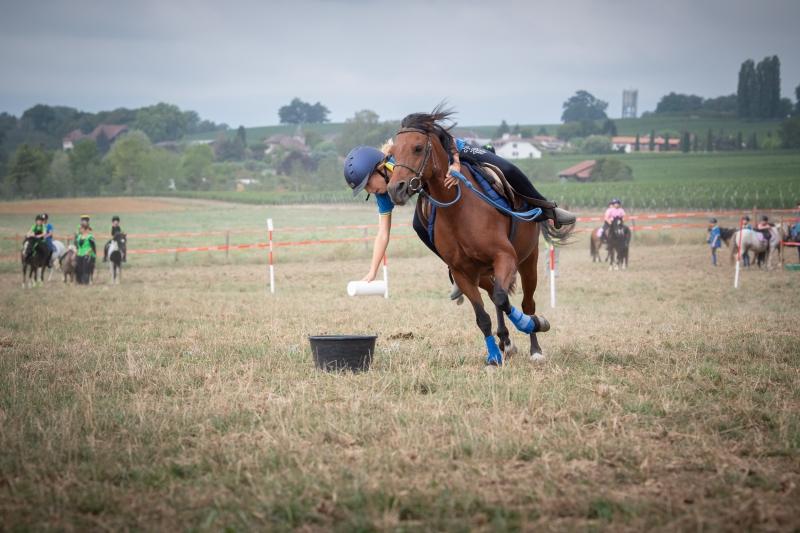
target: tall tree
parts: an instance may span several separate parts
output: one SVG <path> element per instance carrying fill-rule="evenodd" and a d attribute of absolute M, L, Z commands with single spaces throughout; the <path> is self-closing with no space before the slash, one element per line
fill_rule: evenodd
<path fill-rule="evenodd" d="M 495 138 L 497 139 L 501 138 L 504 134 L 510 133 L 510 129 L 505 119 L 504 118 L 495 133 Z"/>
<path fill-rule="evenodd" d="M 238 141 L 244 146 L 246 147 L 247 145 L 246 128 L 245 130 L 244 126 L 240 125 L 237 130 L 236 136 L 237 140 Z"/>
<path fill-rule="evenodd" d="M 186 123 L 187 117 L 177 106 L 161 102 L 153 106 L 145 107 L 138 110 L 133 127 L 144 132 L 151 141 L 156 143 L 167 140 L 179 140 L 186 132 Z"/>
<path fill-rule="evenodd" d="M 635 140 L 634 150 L 639 153 L 641 145 L 640 142 L 640 134 L 637 132 Z"/>
<path fill-rule="evenodd" d="M 800 115 L 800 83 L 795 89 L 795 93 L 796 101 L 794 109 L 794 114 L 796 115 Z"/>
<path fill-rule="evenodd" d="M 563 111 L 561 119 L 564 122 L 576 122 L 586 120 L 594 121 L 597 120 L 603 120 L 607 118 L 606 111 L 608 103 L 598 99 L 590 93 L 584 90 L 579 90 L 562 104 Z"/>
<path fill-rule="evenodd" d="M 739 73 L 739 78 L 737 90 L 737 113 L 740 118 L 748 118 L 752 117 L 756 86 L 755 81 L 755 66 L 752 59 L 748 59 L 742 63 Z"/>
<path fill-rule="evenodd" d="M 324 123 L 329 121 L 328 116 L 330 112 L 327 107 L 318 102 L 313 105 L 300 99 L 295 97 L 289 104 L 281 107 L 278 111 L 280 122 L 283 124 L 295 124 Z"/>
<path fill-rule="evenodd" d="M 714 142 L 713 133 L 710 127 L 707 133 L 706 144 L 706 152 L 710 152 L 714 151 Z"/>
<path fill-rule="evenodd" d="M 50 156 L 40 147 L 22 144 L 17 149 L 10 162 L 8 172 L 4 180 L 4 193 L 9 197 L 37 197 L 43 194 L 43 182 L 47 175 L 50 163 Z"/>
<path fill-rule="evenodd" d="M 648 146 L 650 152 L 654 152 L 655 150 L 655 130 L 651 130 Z"/>
<path fill-rule="evenodd" d="M 684 131 L 681 140 L 681 151 L 684 153 L 688 153 L 691 148 L 691 140 L 690 135 L 688 131 Z"/>

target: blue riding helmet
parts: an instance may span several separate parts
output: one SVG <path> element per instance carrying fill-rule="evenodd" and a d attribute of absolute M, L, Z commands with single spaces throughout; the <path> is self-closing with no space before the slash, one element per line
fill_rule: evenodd
<path fill-rule="evenodd" d="M 348 185 L 353 191 L 353 196 L 355 196 L 365 188 L 369 177 L 375 169 L 385 158 L 385 154 L 376 148 L 368 146 L 359 146 L 352 149 L 346 157 L 344 165 L 344 176 Z"/>

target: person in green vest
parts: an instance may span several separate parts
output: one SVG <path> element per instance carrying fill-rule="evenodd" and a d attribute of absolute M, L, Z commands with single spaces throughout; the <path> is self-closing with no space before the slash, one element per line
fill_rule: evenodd
<path fill-rule="evenodd" d="M 77 251 L 77 258 L 76 275 L 78 284 L 89 284 L 91 280 L 94 269 L 94 265 L 96 257 L 96 245 L 90 224 L 90 219 L 89 215 L 82 215 L 79 228 L 75 236 L 75 244 Z"/>
<path fill-rule="evenodd" d="M 44 221 L 42 215 L 37 214 L 35 218 L 35 222 L 31 227 L 30 231 L 26 235 L 26 240 L 30 240 L 30 244 L 26 249 L 25 259 L 27 261 L 37 248 L 42 244 L 45 231 Z"/>

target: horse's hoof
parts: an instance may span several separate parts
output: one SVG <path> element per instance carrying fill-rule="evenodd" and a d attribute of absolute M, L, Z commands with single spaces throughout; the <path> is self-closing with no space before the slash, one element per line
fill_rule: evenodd
<path fill-rule="evenodd" d="M 516 355 L 518 352 L 517 346 L 512 343 L 511 341 L 509 345 L 504 347 L 503 349 L 503 353 L 505 358 L 510 358 Z"/>
<path fill-rule="evenodd" d="M 501 356 L 493 356 L 489 355 L 488 357 L 487 355 L 486 366 L 489 367 L 500 367 L 503 365 L 503 361 Z"/>
<path fill-rule="evenodd" d="M 543 354 L 539 352 L 535 352 L 531 354 L 530 358 L 531 362 L 539 364 L 542 363 L 546 362 L 547 359 L 544 354 Z"/>
<path fill-rule="evenodd" d="M 541 316 L 536 317 L 538 323 L 538 327 L 535 331 L 535 333 L 545 332 L 549 331 L 551 327 L 549 321 L 545 317 Z"/>

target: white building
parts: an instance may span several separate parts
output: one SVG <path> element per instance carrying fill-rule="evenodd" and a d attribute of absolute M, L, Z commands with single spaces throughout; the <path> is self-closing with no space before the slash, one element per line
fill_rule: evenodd
<path fill-rule="evenodd" d="M 542 157 L 542 153 L 530 140 L 524 139 L 519 136 L 504 134 L 503 137 L 494 144 L 497 155 L 506 159 L 538 159 Z"/>

